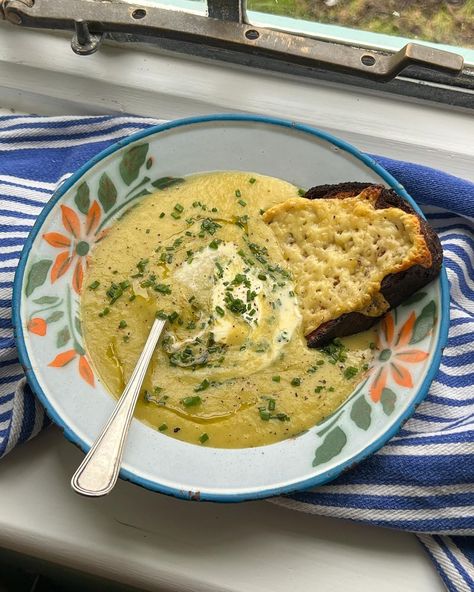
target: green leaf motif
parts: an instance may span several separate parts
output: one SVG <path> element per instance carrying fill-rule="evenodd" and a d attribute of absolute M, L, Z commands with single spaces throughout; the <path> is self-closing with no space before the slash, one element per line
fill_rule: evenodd
<path fill-rule="evenodd" d="M 59 349 L 60 348 L 66 345 L 70 339 L 70 333 L 69 329 L 66 325 L 62 330 L 59 331 L 57 335 L 56 345 Z"/>
<path fill-rule="evenodd" d="M 87 183 L 83 182 L 78 188 L 74 199 L 77 207 L 81 213 L 86 214 L 88 213 L 90 206 L 90 191 Z"/>
<path fill-rule="evenodd" d="M 339 454 L 344 447 L 347 441 L 346 435 L 340 427 L 336 427 L 327 434 L 322 444 L 316 450 L 313 466 L 317 466 L 327 462 Z"/>
<path fill-rule="evenodd" d="M 74 341 L 74 348 L 77 353 L 82 356 L 85 355 L 85 351 L 81 345 L 81 344 L 76 341 Z"/>
<path fill-rule="evenodd" d="M 46 305 L 53 304 L 54 304 L 59 301 L 59 297 L 46 296 L 44 296 L 37 299 L 33 299 L 33 303 L 34 302 L 41 305 L 46 304 Z"/>
<path fill-rule="evenodd" d="M 46 279 L 49 270 L 53 261 L 44 259 L 33 264 L 30 269 L 28 273 L 25 291 L 26 296 L 29 297 L 33 292 L 37 288 L 43 285 Z"/>
<path fill-rule="evenodd" d="M 350 416 L 351 418 L 358 427 L 366 431 L 370 427 L 371 421 L 371 415 L 372 411 L 371 407 L 368 403 L 363 395 L 357 399 L 352 406 Z"/>
<path fill-rule="evenodd" d="M 320 437 L 321 437 L 327 432 L 336 424 L 343 412 L 342 410 L 341 412 L 337 414 L 335 418 L 331 421 L 316 434 Z M 332 417 L 333 417 L 333 414 L 332 414 L 323 419 L 321 423 L 325 422 Z"/>
<path fill-rule="evenodd" d="M 153 163 L 153 161 L 151 157 L 149 158 L 148 159 L 146 163 L 146 168 L 148 171 L 151 167 Z"/>
<path fill-rule="evenodd" d="M 105 212 L 107 212 L 115 205 L 117 197 L 117 192 L 116 188 L 114 184 L 108 175 L 104 172 L 101 176 L 99 181 L 99 185 L 98 194 L 99 200 Z"/>
<path fill-rule="evenodd" d="M 421 313 L 416 320 L 415 323 L 412 337 L 409 344 L 414 344 L 420 342 L 426 337 L 433 327 L 435 322 L 436 316 L 436 304 L 432 299 L 423 309 Z"/>
<path fill-rule="evenodd" d="M 149 144 L 141 144 L 131 147 L 123 156 L 119 166 L 119 172 L 124 182 L 129 185 L 137 178 L 141 167 L 144 164 L 148 150 Z"/>
<path fill-rule="evenodd" d="M 78 316 L 76 316 L 74 320 L 74 322 L 75 328 L 79 335 L 82 336 L 82 331 L 81 322 Z"/>
<path fill-rule="evenodd" d="M 51 324 L 59 320 L 64 316 L 64 312 L 62 311 L 54 311 L 50 316 L 45 319 L 47 323 Z"/>
<path fill-rule="evenodd" d="M 152 185 L 158 189 L 163 190 L 171 186 L 184 182 L 184 178 L 172 177 L 162 177 L 152 182 Z"/>
<path fill-rule="evenodd" d="M 416 303 L 420 301 L 424 298 L 426 297 L 427 293 L 425 292 L 417 292 L 403 302 L 401 306 L 406 307 Z"/>
<path fill-rule="evenodd" d="M 394 411 L 396 400 L 396 396 L 395 392 L 388 388 L 384 388 L 382 392 L 381 398 L 381 402 L 384 413 L 388 416 Z"/>

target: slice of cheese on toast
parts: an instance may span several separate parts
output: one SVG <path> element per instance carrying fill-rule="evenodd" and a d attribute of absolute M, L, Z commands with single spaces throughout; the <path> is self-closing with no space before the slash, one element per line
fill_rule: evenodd
<path fill-rule="evenodd" d="M 382 186 L 354 183 L 335 186 L 316 187 L 308 191 L 305 197 L 290 199 L 267 210 L 262 217 L 269 224 L 281 247 L 282 253 L 293 276 L 303 318 L 304 331 L 310 346 L 321 346 L 334 338 L 364 330 L 374 324 L 386 311 L 399 303 L 436 276 L 441 266 L 441 248 L 436 235 L 423 219 L 398 195 Z"/>

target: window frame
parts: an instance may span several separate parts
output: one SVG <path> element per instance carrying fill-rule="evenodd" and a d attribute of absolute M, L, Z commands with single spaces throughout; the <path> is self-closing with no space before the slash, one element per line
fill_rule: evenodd
<path fill-rule="evenodd" d="M 144 0 L 139 5 L 126 2 L 117 2 L 105 9 L 112 11 L 126 6 L 131 16 L 140 11 L 146 17 L 165 9 L 168 17 L 170 12 L 176 14 L 178 22 L 191 23 L 191 27 L 180 35 L 177 27 L 173 31 L 146 25 L 147 18 L 135 22 L 132 17 L 128 30 L 123 18 L 114 31 L 114 23 L 106 20 L 112 13 L 102 13 L 106 18 L 99 22 L 90 22 L 90 32 L 86 23 L 77 12 L 70 19 L 66 8 L 56 21 L 42 17 L 41 6 L 62 5 L 63 0 L 36 0 L 36 4 L 27 0 L 0 0 L 0 6 L 8 20 L 17 24 L 42 28 L 47 28 L 57 24 L 57 28 L 77 27 L 73 42 L 73 49 L 78 53 L 91 53 L 97 49 L 103 38 L 120 43 L 146 44 L 150 47 L 262 70 L 351 85 L 373 90 L 444 103 L 455 107 L 474 108 L 474 68 L 467 66 L 457 76 L 415 65 L 409 65 L 395 78 L 382 84 L 378 78 L 364 78 L 359 64 L 359 72 L 342 70 L 327 63 L 320 64 L 315 60 L 297 60 L 294 55 L 286 57 L 282 51 L 277 56 L 265 51 L 256 43 L 252 46 L 240 37 L 232 38 L 232 24 L 247 36 L 254 25 L 245 14 L 245 0 L 207 0 L 209 16 L 203 19 L 204 2 L 197 4 L 193 19 L 182 18 L 183 9 L 194 3 L 184 0 L 179 0 L 181 11 L 170 5 L 160 5 L 150 0 Z M 377 67 L 385 60 L 395 60 L 398 54 L 380 49 L 367 49 L 367 45 L 355 44 L 327 39 L 323 40 L 284 30 L 284 41 L 290 44 L 299 42 L 304 54 L 304 43 L 310 48 L 316 44 L 322 53 L 327 49 L 340 53 L 339 63 L 345 59 L 353 49 L 359 57 L 366 53 L 377 58 Z M 219 30 L 229 31 L 228 42 L 225 36 L 217 44 L 208 31 L 219 24 L 230 25 Z M 281 28 L 260 28 L 272 41 L 272 34 L 277 42 L 281 41 Z M 97 8 L 93 3 L 84 3 L 80 0 L 74 4 Z M 207 30 L 207 37 L 200 34 L 199 26 Z M 367 77 L 374 73 L 375 65 L 373 70 L 366 68 Z M 422 43 L 422 48 L 433 44 Z M 216 19 L 207 24 L 207 18 Z M 264 19 L 269 16 L 258 12 Z M 26 12 L 26 17 L 19 8 Z M 84 43 L 88 38 L 91 43 Z"/>

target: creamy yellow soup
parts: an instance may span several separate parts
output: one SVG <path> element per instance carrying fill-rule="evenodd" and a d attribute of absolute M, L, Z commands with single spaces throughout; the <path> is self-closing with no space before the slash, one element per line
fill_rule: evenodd
<path fill-rule="evenodd" d="M 303 321 L 295 289 L 298 278 L 293 277 L 271 228 L 261 219 L 265 209 L 300 195 L 297 187 L 281 180 L 251 173 L 223 172 L 192 176 L 146 197 L 114 224 L 106 236 L 93 248 L 82 298 L 82 319 L 87 349 L 101 379 L 113 395 L 118 396 L 129 379 L 156 315 L 168 321 L 147 373 L 135 415 L 150 426 L 172 437 L 199 445 L 232 448 L 261 446 L 300 434 L 332 413 L 348 396 L 364 374 L 371 360 L 374 337 L 373 331 L 340 340 L 321 350 L 308 348 L 302 331 Z"/>

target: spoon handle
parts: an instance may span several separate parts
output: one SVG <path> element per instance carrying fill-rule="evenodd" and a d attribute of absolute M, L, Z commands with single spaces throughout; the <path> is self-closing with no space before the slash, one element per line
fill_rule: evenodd
<path fill-rule="evenodd" d="M 105 426 L 101 434 L 89 451 L 73 476 L 71 482 L 72 488 L 78 493 L 89 496 L 102 496 L 108 494 L 113 488 L 118 478 L 125 444 L 134 410 L 149 363 L 166 321 L 156 319 L 152 327 L 143 350 L 130 379 L 118 402 L 112 415 Z"/>

